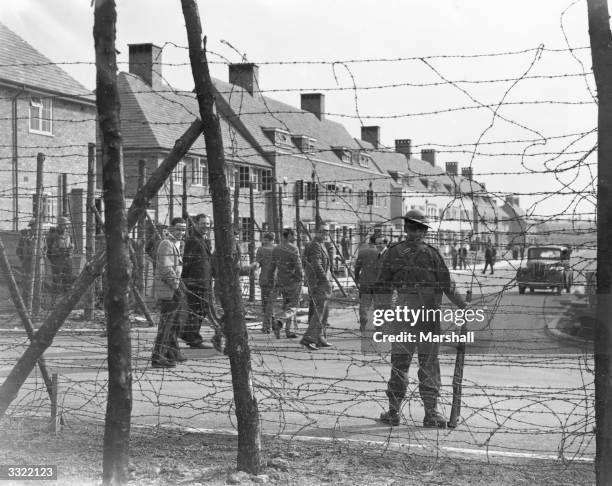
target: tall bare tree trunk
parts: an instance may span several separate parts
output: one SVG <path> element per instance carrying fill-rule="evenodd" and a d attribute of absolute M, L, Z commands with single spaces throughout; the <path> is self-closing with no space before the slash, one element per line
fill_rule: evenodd
<path fill-rule="evenodd" d="M 611 294 L 612 287 L 611 282 L 612 258 L 610 243 L 612 239 L 612 53 L 612 38 L 607 0 L 587 0 L 589 30 L 594 73 L 598 92 L 598 170 L 597 233 L 597 317 L 594 330 L 595 358 L 596 471 L 597 485 L 612 485 L 612 361 L 610 355 L 612 349 Z"/>
<path fill-rule="evenodd" d="M 109 385 L 106 413 L 103 455 L 103 485 L 120 485 L 128 483 L 128 471 L 130 427 L 132 399 L 131 343 L 129 313 L 129 292 L 132 274 L 124 190 L 124 176 L 120 122 L 120 103 L 117 85 L 117 72 L 115 43 L 116 35 L 116 9 L 114 0 L 96 3 L 94 18 L 94 36 L 96 56 L 96 99 L 102 145 L 102 175 L 105 210 L 105 224 L 107 263 L 106 267 L 108 287 L 105 304 L 107 316 L 108 358 Z"/>
<path fill-rule="evenodd" d="M 86 223 L 86 261 L 89 261 L 93 256 L 95 252 L 95 221 L 92 209 L 95 205 L 95 154 L 96 148 L 95 144 L 91 143 L 88 146 L 88 160 L 87 183 Z M 84 320 L 88 321 L 92 319 L 94 314 L 95 300 L 95 286 L 91 286 L 87 293 L 85 300 L 84 313 Z"/>
<path fill-rule="evenodd" d="M 104 268 L 105 262 L 105 255 L 103 251 L 98 251 L 93 259 L 87 263 L 70 290 L 58 303 L 34 336 L 33 341 L 23 354 L 0 387 L 0 418 L 4 415 L 8 407 L 16 397 L 21 387 L 44 352 L 52 343 L 55 335 L 71 311 L 96 278 L 100 276 Z M 167 157 L 151 176 L 143 188 L 135 196 L 127 216 L 128 226 L 128 232 L 132 229 L 148 206 L 150 201 L 157 193 L 178 163 L 179 163 L 202 132 L 204 126 L 200 120 L 195 120 L 182 136 L 176 141 L 175 145 Z"/>
<path fill-rule="evenodd" d="M 261 445 L 258 408 L 252 385 L 252 373 L 249 348 L 239 278 L 232 250 L 234 246 L 230 205 L 230 194 L 225 175 L 225 164 L 220 121 L 215 109 L 214 91 L 207 63 L 205 44 L 202 39 L 202 31 L 198 9 L 195 0 L 181 0 L 186 25 L 191 65 L 202 122 L 204 126 L 204 133 L 211 180 L 216 248 L 220 264 L 219 281 L 222 293 L 221 297 L 224 314 L 224 325 L 230 362 L 238 428 L 238 443 L 237 468 L 256 475 L 259 471 L 261 459 L 260 454 Z"/>

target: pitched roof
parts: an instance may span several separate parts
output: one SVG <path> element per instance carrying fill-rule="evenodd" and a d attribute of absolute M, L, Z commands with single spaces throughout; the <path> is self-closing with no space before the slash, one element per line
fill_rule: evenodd
<path fill-rule="evenodd" d="M 340 160 L 333 147 L 343 147 L 353 150 L 361 150 L 362 148 L 342 124 L 326 119 L 321 120 L 311 113 L 257 93 L 253 95 L 241 87 L 222 81 L 214 80 L 215 86 L 227 104 L 224 114 L 228 117 L 230 122 L 235 122 L 237 118 L 253 136 L 257 144 L 264 150 L 269 151 L 274 149 L 274 145 L 263 129 L 275 128 L 287 131 L 294 135 L 303 135 L 314 139 L 314 149 L 311 158 L 339 164 Z M 384 173 L 384 171 L 374 164 L 367 168 L 353 165 L 353 168 L 379 173 Z M 295 147 L 296 154 L 301 152 Z"/>
<path fill-rule="evenodd" d="M 157 149 L 170 150 L 178 139 L 199 115 L 198 105 L 194 92 L 173 91 L 168 87 L 161 90 L 154 90 L 138 76 L 123 72 L 118 75 L 118 87 L 121 98 L 121 119 L 124 149 Z M 257 165 L 270 166 L 269 162 L 238 132 L 232 128 L 226 119 L 221 116 L 221 128 L 226 157 L 231 160 L 248 162 Z M 190 149 L 190 153 L 205 154 L 205 146 L 204 137 L 199 137 Z"/>
<path fill-rule="evenodd" d="M 66 96 L 91 104 L 95 103 L 92 93 L 58 66 L 54 64 L 45 56 L 0 22 L 0 82 Z"/>

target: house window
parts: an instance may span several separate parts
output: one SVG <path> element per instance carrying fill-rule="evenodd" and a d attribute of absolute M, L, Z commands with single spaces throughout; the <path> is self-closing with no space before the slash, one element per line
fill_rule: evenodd
<path fill-rule="evenodd" d="M 192 161 L 191 167 L 192 171 L 192 178 L 191 180 L 193 185 L 208 186 L 208 173 L 206 159 L 196 157 L 191 159 Z"/>
<path fill-rule="evenodd" d="M 30 131 L 33 132 L 48 134 L 52 134 L 52 98 L 31 97 L 30 102 Z"/>
<path fill-rule="evenodd" d="M 182 184 L 183 182 L 183 176 L 185 164 L 184 162 L 180 162 L 173 171 L 173 180 L 174 184 Z"/>
<path fill-rule="evenodd" d="M 313 182 L 306 182 L 306 189 L 305 200 L 314 200 L 315 198 L 315 186 Z"/>
<path fill-rule="evenodd" d="M 271 191 L 273 186 L 272 170 L 262 170 L 261 179 L 261 190 L 264 191 Z"/>
<path fill-rule="evenodd" d="M 239 168 L 239 187 L 242 188 L 248 188 L 250 183 L 250 172 L 249 167 L 241 166 Z"/>
<path fill-rule="evenodd" d="M 250 240 L 251 222 L 251 218 L 249 217 L 241 217 L 240 220 L 240 241 L 245 242 L 251 241 Z"/>
<path fill-rule="evenodd" d="M 43 222 L 48 223 L 54 223 L 56 219 L 57 214 L 56 209 L 56 199 L 52 194 L 46 193 L 41 196 L 42 211 L 41 216 Z M 36 195 L 34 194 L 32 195 L 33 209 L 33 216 L 36 216 Z"/>
<path fill-rule="evenodd" d="M 368 167 L 369 165 L 369 156 L 363 154 L 359 154 L 359 165 L 363 167 Z"/>

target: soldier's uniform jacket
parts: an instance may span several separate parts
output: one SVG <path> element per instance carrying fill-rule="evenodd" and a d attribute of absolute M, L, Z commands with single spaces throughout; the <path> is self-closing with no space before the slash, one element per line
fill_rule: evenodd
<path fill-rule="evenodd" d="M 35 244 L 35 236 L 34 232 L 30 229 L 24 229 L 20 231 L 20 237 L 17 249 L 17 255 L 22 262 L 25 262 L 32 258 L 33 253 L 33 249 Z"/>
<path fill-rule="evenodd" d="M 324 286 L 330 286 L 329 281 L 327 277 L 327 273 L 330 268 L 330 261 L 329 254 L 325 246 L 319 241 L 313 240 L 306 245 L 303 255 L 303 265 L 306 277 L 306 281 L 309 287 L 313 288 L 321 285 Z"/>
<path fill-rule="evenodd" d="M 398 293 L 398 305 L 405 305 L 413 308 L 422 306 L 431 309 L 439 308 L 444 293 L 452 302 L 461 307 L 464 305 L 463 299 L 457 294 L 448 269 L 442 257 L 437 249 L 421 241 L 403 241 L 390 246 L 388 251 L 384 255 L 376 289 L 381 295 L 382 305 L 389 306 L 394 288 Z"/>
<path fill-rule="evenodd" d="M 50 231 L 47 238 L 47 256 L 52 263 L 66 259 L 71 257 L 74 247 L 70 234 L 66 231 L 60 234 L 57 230 L 53 231 Z"/>
<path fill-rule="evenodd" d="M 207 291 L 212 290 L 213 268 L 213 257 L 212 246 L 210 240 L 203 237 L 202 235 L 195 233 L 187 239 L 184 250 L 183 259 L 183 267 L 181 277 L 187 287 Z"/>
<path fill-rule="evenodd" d="M 275 269 L 279 285 L 283 287 L 290 287 L 301 283 L 303 279 L 303 270 L 297 247 L 290 243 L 283 242 L 274 247 L 272 254 L 273 260 L 273 265 L 272 274 Z"/>

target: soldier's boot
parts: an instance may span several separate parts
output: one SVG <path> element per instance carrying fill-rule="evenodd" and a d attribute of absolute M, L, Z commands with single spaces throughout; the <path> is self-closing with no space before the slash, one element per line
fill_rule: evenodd
<path fill-rule="evenodd" d="M 435 405 L 432 407 L 425 407 L 425 416 L 423 420 L 423 427 L 430 428 L 446 428 L 447 424 L 447 419 L 440 413 L 438 411 Z"/>
<path fill-rule="evenodd" d="M 390 409 L 390 410 L 381 414 L 379 420 L 384 423 L 393 426 L 399 426 L 400 421 L 400 417 L 398 411 L 393 409 Z"/>
<path fill-rule="evenodd" d="M 383 412 L 378 419 L 382 422 L 392 426 L 398 426 L 400 422 L 400 416 L 399 412 L 401 404 L 401 400 L 395 395 L 397 394 L 387 391 L 387 394 L 389 402 L 389 408 L 387 412 Z"/>

